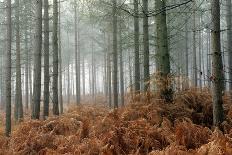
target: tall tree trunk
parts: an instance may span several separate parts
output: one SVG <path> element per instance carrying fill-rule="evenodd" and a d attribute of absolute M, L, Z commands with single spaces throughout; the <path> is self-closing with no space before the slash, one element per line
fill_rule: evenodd
<path fill-rule="evenodd" d="M 31 60 L 31 56 L 33 55 L 29 55 L 29 63 L 28 61 L 29 66 L 28 71 L 29 69 L 28 73 L 29 71 L 28 75 L 29 81 L 29 90 L 30 94 L 29 92 L 30 96 L 29 94 L 30 98 L 29 100 L 30 104 L 30 109 L 32 112 L 34 108 L 33 103 L 34 105 L 33 100 L 33 93 L 32 78 L 32 73 Z"/>
<path fill-rule="evenodd" d="M 77 51 L 78 49 L 77 58 L 77 71 L 76 69 L 77 73 L 76 72 L 78 86 L 77 89 L 77 99 L 78 103 L 81 103 L 81 71 L 80 71 L 81 69 L 80 64 L 81 64 L 80 60 L 81 62 L 80 53 L 81 53 L 80 48 L 80 42 L 81 44 L 80 40 L 81 42 L 80 37 L 80 29 L 79 27 L 80 23 L 79 25 L 80 20 L 78 16 L 78 24 L 77 22 L 78 28 L 78 34 L 77 32 L 78 36 L 78 40 L 77 45 L 78 43 L 78 47 Z"/>
<path fill-rule="evenodd" d="M 26 28 L 24 33 L 25 41 L 25 105 L 27 111 L 29 108 L 29 58 L 28 43 L 28 35 L 27 30 L 28 26 L 26 23 Z"/>
<path fill-rule="evenodd" d="M 107 44 L 105 41 L 106 49 L 104 52 L 105 52 L 104 55 L 104 67 L 103 65 L 104 71 L 104 76 L 103 81 L 104 79 L 103 83 L 104 81 L 104 92 L 105 98 L 107 101 L 108 93 L 108 84 L 107 69 Z"/>
<path fill-rule="evenodd" d="M 163 12 L 156 16 L 156 20 L 157 42 L 157 47 L 158 51 L 157 52 L 158 70 L 160 73 L 160 80 L 161 84 L 160 89 L 162 99 L 163 98 L 167 101 L 169 102 L 172 101 L 172 90 L 171 85 L 169 81 L 168 77 L 170 74 L 170 57 L 168 43 L 167 23 L 166 22 L 166 11 L 164 10 L 161 11 Z M 165 9 L 166 5 L 166 0 L 160 1 L 161 0 L 156 0 L 155 2 L 157 11 L 158 10 L 163 9 Z"/>
<path fill-rule="evenodd" d="M 212 28 L 211 32 L 212 42 L 211 47 L 212 45 L 212 66 L 213 86 L 212 90 L 213 104 L 213 121 L 215 126 L 219 126 L 223 121 L 224 117 L 223 106 L 222 107 L 223 102 L 222 97 L 223 74 L 222 57 L 221 49 L 220 36 L 220 4 L 219 0 L 212 0 L 211 4 L 212 10 L 211 9 L 212 19 Z"/>
<path fill-rule="evenodd" d="M 6 51 L 6 64 L 5 75 L 6 73 L 5 80 L 5 90 L 6 98 L 5 96 L 6 112 L 6 122 L 5 135 L 9 137 L 11 132 L 11 43 L 12 39 L 11 36 L 12 32 L 11 19 L 11 0 L 6 0 L 6 25 L 7 33 L 6 40 L 7 38 Z"/>
<path fill-rule="evenodd" d="M 15 121 L 18 121 L 18 119 L 23 119 L 23 113 L 22 96 L 22 90 L 21 73 L 21 59 L 20 38 L 20 21 L 19 17 L 20 11 L 19 12 L 20 7 L 19 0 L 17 0 L 15 1 L 16 5 L 16 15 L 15 13 L 16 21 L 16 86 L 15 109 L 14 113 L 15 119 Z"/>
<path fill-rule="evenodd" d="M 197 61 L 196 56 L 197 58 L 196 49 L 196 9 L 195 11 L 196 7 L 196 3 L 194 0 L 194 6 L 193 21 L 193 61 L 192 59 L 193 63 L 193 86 L 196 87 L 197 87 Z"/>
<path fill-rule="evenodd" d="M 67 72 L 67 79 L 68 77 L 67 82 L 68 82 L 67 85 L 67 103 L 69 106 L 70 102 L 70 65 L 68 65 L 68 71 L 67 69 L 68 74 Z"/>
<path fill-rule="evenodd" d="M 132 74 L 133 76 L 132 72 L 132 68 L 133 66 L 131 62 L 132 62 L 131 59 L 131 53 L 129 50 L 129 67 L 128 65 L 129 69 L 129 78 L 130 92 L 133 97 L 133 92 L 132 94 L 133 88 L 133 83 Z"/>
<path fill-rule="evenodd" d="M 80 69 L 79 60 L 78 62 L 79 58 L 78 43 L 79 38 L 78 37 L 78 20 L 79 20 L 77 16 L 77 5 L 75 1 L 75 59 L 76 75 L 76 103 L 79 104 L 80 104 L 80 81 L 79 83 L 80 77 Z"/>
<path fill-rule="evenodd" d="M 111 73 L 111 57 L 109 52 L 107 55 L 107 66 L 108 70 L 107 68 L 108 72 L 107 70 L 108 74 L 108 102 L 110 109 L 112 106 L 112 82 L 111 78 L 112 80 L 111 76 L 112 78 Z"/>
<path fill-rule="evenodd" d="M 144 90 L 145 92 L 149 90 L 150 85 L 149 83 L 150 79 L 149 58 L 149 32 L 148 15 L 148 0 L 143 0 L 143 34 L 144 32 L 143 39 L 144 56 L 144 81 L 145 85 L 144 86 Z"/>
<path fill-rule="evenodd" d="M 189 77 L 188 79 L 189 75 L 189 68 L 188 70 L 189 64 L 189 60 L 188 56 L 189 52 L 188 47 L 188 40 L 189 42 L 188 35 L 188 19 L 186 19 L 185 30 L 185 89 L 188 89 L 189 87 Z"/>
<path fill-rule="evenodd" d="M 42 46 L 42 0 L 37 0 L 35 4 L 35 18 L 36 22 L 35 23 L 35 41 L 34 46 L 35 44 L 34 62 L 34 73 L 33 78 L 34 76 L 33 85 L 33 111 L 32 118 L 35 119 L 39 119 L 40 115 L 40 106 L 41 88 L 41 64 Z"/>
<path fill-rule="evenodd" d="M 91 88 L 91 64 L 89 62 L 88 67 L 89 74 L 88 72 L 89 75 L 88 80 L 89 78 L 88 82 L 89 80 L 89 95 L 91 96 L 92 89 Z"/>
<path fill-rule="evenodd" d="M 112 77 L 111 62 L 111 42 L 110 35 L 108 35 L 108 45 L 107 60 L 107 75 L 108 91 L 108 103 L 110 108 L 112 108 Z"/>
<path fill-rule="evenodd" d="M 202 88 L 202 76 L 203 72 L 202 67 L 202 33 L 200 29 L 199 32 L 199 71 L 198 69 L 199 75 L 199 87 Z M 199 17 L 199 25 L 201 25 L 201 14 Z"/>
<path fill-rule="evenodd" d="M 208 83 L 208 87 L 211 88 L 211 78 L 210 80 L 211 73 L 211 69 L 212 71 L 211 66 L 211 53 L 210 55 L 211 51 L 210 49 L 211 45 L 210 42 L 211 44 L 211 38 L 210 40 L 211 37 L 210 32 L 207 32 L 207 39 L 208 37 L 207 42 L 207 63 L 208 63 L 207 67 L 207 71 Z"/>
<path fill-rule="evenodd" d="M 58 4 L 57 0 L 53 0 L 53 87 L 52 85 L 53 91 L 53 114 L 55 115 L 59 115 L 59 109 L 58 92 L 58 63 L 59 65 L 58 56 L 58 24 Z"/>
<path fill-rule="evenodd" d="M 134 19 L 134 45 L 135 49 L 134 54 L 135 54 L 134 65 L 134 72 L 135 88 L 135 92 L 140 92 L 140 65 L 139 48 L 139 21 L 138 0 L 134 0 L 134 14 L 135 12 Z"/>
<path fill-rule="evenodd" d="M 48 0 L 44 0 L 44 105 L 43 114 L 44 118 L 48 117 L 49 115 L 49 95 L 50 97 L 49 88 L 50 83 L 49 68 L 49 2 Z"/>
<path fill-rule="evenodd" d="M 119 38 L 120 36 L 119 41 L 120 41 L 119 44 L 119 49 L 120 65 L 120 93 L 121 101 L 121 105 L 124 106 L 124 72 L 123 63 L 124 65 L 123 60 L 123 55 L 122 40 L 122 24 L 123 20 L 122 22 L 121 12 L 120 15 L 121 21 L 119 23 Z"/>
<path fill-rule="evenodd" d="M 59 92 L 58 90 L 59 94 L 59 99 L 60 113 L 63 114 L 63 94 L 62 79 L 62 56 L 61 41 L 61 18 L 60 14 L 61 10 L 61 4 L 60 0 L 59 1 L 59 6 L 58 17 L 59 23 L 58 21 L 59 26 L 58 27 L 59 43 L 59 49 L 58 47 L 59 53 L 58 52 L 59 58 L 58 62 L 59 60 Z"/>
<path fill-rule="evenodd" d="M 228 56 L 228 60 L 229 76 L 229 90 L 232 91 L 232 21 L 231 17 L 232 15 L 231 0 L 227 0 L 227 14 L 226 18 L 227 28 L 227 44 Z"/>
<path fill-rule="evenodd" d="M 118 50 L 117 45 L 118 45 L 117 40 L 117 0 L 113 0 L 113 94 L 114 108 L 118 108 L 118 57 L 117 59 L 118 54 Z"/>
<path fill-rule="evenodd" d="M 85 90 L 85 59 L 83 54 L 82 60 L 83 58 L 82 69 L 82 80 L 83 84 L 82 82 L 83 86 L 83 96 L 84 98 L 86 93 Z"/>

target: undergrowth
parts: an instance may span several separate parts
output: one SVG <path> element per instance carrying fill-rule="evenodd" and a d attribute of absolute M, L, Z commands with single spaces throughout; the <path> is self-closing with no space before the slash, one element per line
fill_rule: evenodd
<path fill-rule="evenodd" d="M 0 136 L 0 154 L 6 155 L 9 154 L 42 154 L 81 154 L 96 155 L 100 154 L 105 155 L 137 154 L 164 155 L 206 155 L 223 154 L 228 155 L 232 154 L 232 114 L 231 101 L 228 96 L 224 96 L 224 108 L 227 116 L 222 125 L 222 131 L 212 127 L 212 106 L 210 93 L 190 90 L 190 91 L 181 92 L 175 96 L 173 103 L 168 104 L 154 95 L 148 95 L 152 98 L 147 103 L 146 97 L 136 97 L 140 100 L 133 99 L 131 103 L 124 107 L 116 110 L 110 110 L 103 105 L 92 105 L 88 104 L 76 107 L 71 107 L 64 115 L 57 117 L 52 117 L 45 121 L 33 120 L 24 121 L 15 129 L 10 138 Z"/>

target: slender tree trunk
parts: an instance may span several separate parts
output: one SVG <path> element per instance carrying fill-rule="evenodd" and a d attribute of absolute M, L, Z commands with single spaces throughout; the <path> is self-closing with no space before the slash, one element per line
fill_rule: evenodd
<path fill-rule="evenodd" d="M 15 100 L 15 112 L 14 110 L 15 121 L 18 121 L 19 119 L 23 119 L 23 113 L 22 96 L 22 90 L 21 73 L 21 59 L 20 38 L 20 21 L 19 12 L 20 14 L 19 7 L 20 7 L 19 0 L 17 0 L 15 1 L 16 5 L 16 38 L 16 95 Z"/>
<path fill-rule="evenodd" d="M 67 72 L 68 76 L 67 74 L 68 78 L 67 83 L 68 81 L 67 88 L 67 100 L 68 98 L 67 103 L 69 106 L 70 102 L 70 65 L 68 65 L 68 71 L 67 69 L 68 74 Z"/>
<path fill-rule="evenodd" d="M 227 14 L 226 18 L 227 28 L 227 44 L 228 56 L 228 60 L 229 76 L 229 90 L 232 91 L 232 18 L 231 20 L 232 13 L 231 0 L 227 0 Z"/>
<path fill-rule="evenodd" d="M 109 52 L 107 55 L 107 65 L 108 79 L 108 102 L 110 109 L 112 106 L 112 87 L 111 72 L 111 57 Z"/>
<path fill-rule="evenodd" d="M 90 63 L 88 69 L 89 67 L 89 94 L 91 97 L 92 93 L 92 86 L 91 75 L 91 71 L 92 65 Z"/>
<path fill-rule="evenodd" d="M 6 64 L 5 75 L 6 73 L 5 80 L 5 84 L 6 90 L 5 88 L 6 94 L 5 100 L 6 108 L 6 122 L 5 135 L 9 137 L 11 132 L 11 43 L 12 39 L 11 36 L 12 32 L 11 19 L 11 0 L 6 0 L 6 25 L 7 33 L 6 40 L 7 38 L 6 51 Z"/>
<path fill-rule="evenodd" d="M 34 64 L 34 69 L 33 92 L 33 111 L 32 118 L 35 119 L 39 119 L 40 115 L 40 106 L 41 88 L 41 64 L 42 46 L 42 0 L 37 0 L 35 6 L 35 17 L 36 21 L 35 26 L 35 43 Z"/>
<path fill-rule="evenodd" d="M 120 39 L 118 40 L 120 41 L 119 44 L 119 49 L 120 65 L 120 93 L 121 101 L 121 105 L 124 106 L 124 72 L 123 63 L 124 65 L 123 60 L 123 55 L 122 40 L 122 21 L 123 23 L 122 18 L 121 21 L 119 23 L 119 35 Z M 120 15 L 121 16 L 121 12 Z M 121 18 L 123 17 L 119 17 Z"/>
<path fill-rule="evenodd" d="M 106 42 L 105 41 L 106 49 L 104 55 L 104 80 L 103 78 L 104 82 L 104 94 L 107 101 L 108 93 L 108 78 L 107 74 L 108 76 L 107 71 L 107 48 L 108 46 Z"/>
<path fill-rule="evenodd" d="M 196 9 L 195 11 L 196 7 L 196 3 L 194 0 L 194 6 L 193 21 L 193 61 L 192 59 L 193 63 L 193 86 L 196 87 L 197 87 L 197 61 L 196 56 L 197 58 L 196 53 Z"/>
<path fill-rule="evenodd" d="M 32 74 L 31 59 L 31 55 L 29 55 L 29 63 L 28 61 L 29 66 L 28 71 L 29 69 L 28 73 L 29 71 L 28 75 L 29 81 L 29 88 L 30 96 L 29 94 L 30 98 L 29 100 L 30 104 L 30 108 L 32 112 L 34 108 L 32 107 L 34 107 L 33 104 L 34 104 L 32 100 L 33 100 L 33 94 L 32 79 Z"/>
<path fill-rule="evenodd" d="M 164 9 L 160 14 L 156 16 L 156 22 L 157 40 L 157 49 L 158 49 L 157 53 L 158 69 L 160 73 L 160 77 L 161 87 L 159 88 L 161 92 L 161 97 L 165 99 L 165 100 L 169 102 L 172 101 L 172 90 L 171 85 L 169 81 L 168 77 L 170 74 L 170 57 L 168 43 L 168 36 L 166 18 L 166 12 Z M 159 10 L 166 7 L 166 0 L 160 1 L 161 0 L 156 0 L 156 9 Z"/>
<path fill-rule="evenodd" d="M 49 72 L 49 2 L 48 0 L 44 0 L 44 104 L 43 115 L 45 119 L 49 116 L 49 95 L 50 97 L 49 88 L 50 83 Z"/>
<path fill-rule="evenodd" d="M 199 72 L 198 70 L 199 74 L 199 87 L 202 88 L 202 73 L 203 75 L 202 66 L 202 33 L 200 29 L 199 32 Z M 199 25 L 201 25 L 201 16 L 200 14 L 199 21 Z"/>
<path fill-rule="evenodd" d="M 93 45 L 93 41 L 91 42 L 92 46 L 92 49 L 91 54 L 92 58 L 91 69 L 91 87 L 92 93 L 91 91 L 92 97 L 93 102 L 94 100 L 95 93 L 94 82 L 94 58 Z"/>
<path fill-rule="evenodd" d="M 58 50 L 58 4 L 57 0 L 53 0 L 53 87 L 52 85 L 53 91 L 53 114 L 55 115 L 59 115 L 59 110 L 58 93 L 58 65 L 59 61 L 58 56 L 59 51 Z"/>
<path fill-rule="evenodd" d="M 188 19 L 186 19 L 185 30 L 185 39 L 186 37 L 185 42 L 185 79 L 186 77 L 185 84 L 185 89 L 188 89 L 189 87 L 189 78 L 188 80 L 189 76 L 189 67 L 188 69 L 189 65 L 188 67 L 189 63 L 189 59 L 188 56 L 189 52 L 188 47 L 188 40 L 189 42 L 188 35 Z"/>
<path fill-rule="evenodd" d="M 213 102 L 213 121 L 215 126 L 219 126 L 223 121 L 224 117 L 222 103 L 223 105 L 222 95 L 223 75 L 222 56 L 221 52 L 220 33 L 220 4 L 219 0 L 212 0 L 211 4 L 212 10 L 212 28 L 211 32 L 212 42 L 212 66 L 213 86 L 212 90 Z"/>
<path fill-rule="evenodd" d="M 117 60 L 118 51 L 117 44 L 118 46 L 117 39 L 117 0 L 113 0 L 113 94 L 114 108 L 118 108 L 118 79 L 117 81 L 118 77 L 118 58 Z"/>
<path fill-rule="evenodd" d="M 150 84 L 149 80 L 150 82 L 150 71 L 149 67 L 150 69 L 149 62 L 149 32 L 148 15 L 148 0 L 143 0 L 143 34 L 144 32 L 143 39 L 144 56 L 144 84 L 145 82 L 144 88 L 144 92 L 149 91 Z"/>
<path fill-rule="evenodd" d="M 80 81 L 79 83 L 80 75 L 80 67 L 78 59 L 79 60 L 78 42 L 79 38 L 78 37 L 78 20 L 80 20 L 76 18 L 78 18 L 77 15 L 77 5 L 75 2 L 75 59 L 76 75 L 76 103 L 79 104 L 80 104 Z"/>
<path fill-rule="evenodd" d="M 58 52 L 59 60 L 58 58 L 59 64 L 59 92 L 58 90 L 59 94 L 59 99 L 60 113 L 63 114 L 63 93 L 62 78 L 62 56 L 61 41 L 61 18 L 60 14 L 61 10 L 61 5 L 60 0 L 59 1 L 59 6 L 58 17 L 59 23 L 57 24 L 59 24 L 58 28 L 59 42 L 59 49 L 58 47 L 59 54 Z"/>
<path fill-rule="evenodd" d="M 80 69 L 81 71 L 81 65 L 80 67 L 81 62 L 79 61 L 81 61 L 80 54 L 81 50 L 80 52 L 80 42 L 81 44 L 80 40 L 81 42 L 80 37 L 80 31 L 79 24 L 80 26 L 79 21 L 80 20 L 78 17 L 78 24 L 77 22 L 78 28 L 78 34 L 77 32 L 78 36 L 78 43 L 77 41 L 78 46 L 77 61 L 77 71 L 76 69 L 77 73 L 76 72 L 78 86 L 77 89 L 77 99 L 78 103 L 81 103 L 81 73 Z"/>
<path fill-rule="evenodd" d="M 83 58 L 81 59 L 83 59 L 82 68 L 82 81 L 83 83 L 82 82 L 83 86 L 83 96 L 84 98 L 86 93 L 85 90 L 85 59 L 83 54 Z"/>
<path fill-rule="evenodd" d="M 25 38 L 25 60 L 26 58 L 25 63 L 25 105 L 27 111 L 29 108 L 29 60 L 28 45 L 28 38 L 27 29 L 27 25 L 26 27 L 24 36 Z"/>
<path fill-rule="evenodd" d="M 211 37 L 210 32 L 207 32 L 208 44 L 207 42 L 208 47 L 206 48 L 208 48 L 207 52 L 208 54 L 207 58 L 208 62 L 207 69 L 207 73 L 208 77 L 207 75 L 208 79 L 208 87 L 211 88 L 211 78 L 210 80 L 211 74 L 211 69 L 212 71 L 211 66 L 211 49 L 210 51 L 211 43 L 211 38 L 210 40 Z"/>
<path fill-rule="evenodd" d="M 132 90 L 133 92 L 133 83 L 132 74 L 133 76 L 132 72 L 132 68 L 133 66 L 131 62 L 132 62 L 131 59 L 131 52 L 129 52 L 129 78 L 130 88 L 130 92 L 133 96 Z"/>
<path fill-rule="evenodd" d="M 138 8 L 138 0 L 134 0 L 134 14 L 135 12 L 134 19 L 134 39 L 135 51 L 134 55 L 135 54 L 134 65 L 134 69 L 135 85 L 135 92 L 140 92 L 140 66 L 139 49 L 139 25 Z"/>

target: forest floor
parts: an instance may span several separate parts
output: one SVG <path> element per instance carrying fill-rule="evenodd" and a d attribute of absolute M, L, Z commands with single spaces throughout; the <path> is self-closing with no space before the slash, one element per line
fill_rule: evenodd
<path fill-rule="evenodd" d="M 174 102 L 170 104 L 165 103 L 160 99 L 155 96 L 151 96 L 151 104 L 144 100 L 136 101 L 137 96 L 134 101 L 123 108 L 115 110 L 110 110 L 102 104 L 96 105 L 87 104 L 79 107 L 71 107 L 64 115 L 57 117 L 52 117 L 45 121 L 33 120 L 26 120 L 15 127 L 10 139 L 0 135 L 0 154 L 6 155 L 17 154 L 42 154 L 63 154 L 114 155 L 129 154 L 134 155 L 138 154 L 163 155 L 214 155 L 219 154 L 228 155 L 232 155 L 232 113 L 231 100 L 225 94 L 224 101 L 224 106 L 226 117 L 225 121 L 222 123 L 221 130 L 212 127 L 212 106 L 210 94 L 206 90 L 202 91 L 187 91 L 176 94 Z M 97 102 L 104 102 L 103 99 L 98 99 Z M 0 128 L 0 133 L 3 133 L 2 128 Z"/>

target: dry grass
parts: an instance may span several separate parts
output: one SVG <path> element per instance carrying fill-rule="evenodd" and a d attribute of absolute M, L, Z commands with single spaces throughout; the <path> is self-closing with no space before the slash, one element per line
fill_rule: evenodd
<path fill-rule="evenodd" d="M 170 155 L 194 155 L 192 154 L 205 155 L 223 154 L 227 155 L 232 154 L 232 127 L 231 123 L 232 115 L 231 103 L 228 97 L 224 97 L 225 103 L 225 111 L 227 115 L 227 119 L 223 124 L 223 133 L 217 129 L 212 129 L 212 114 L 211 97 L 207 91 L 202 92 L 190 90 L 186 92 L 181 92 L 176 95 L 173 104 L 167 104 L 156 96 L 148 95 L 152 97 L 149 104 L 145 98 L 138 100 L 134 99 L 132 103 L 123 108 L 115 110 L 110 110 L 103 105 L 93 105 L 87 104 L 84 106 L 74 107 L 70 107 L 66 114 L 59 117 L 53 117 L 43 121 L 39 121 L 29 120 L 24 122 L 17 126 L 12 134 L 11 139 L 0 135 L 0 154 L 80 154 L 93 155 L 97 154 L 108 155 L 131 154 Z"/>

